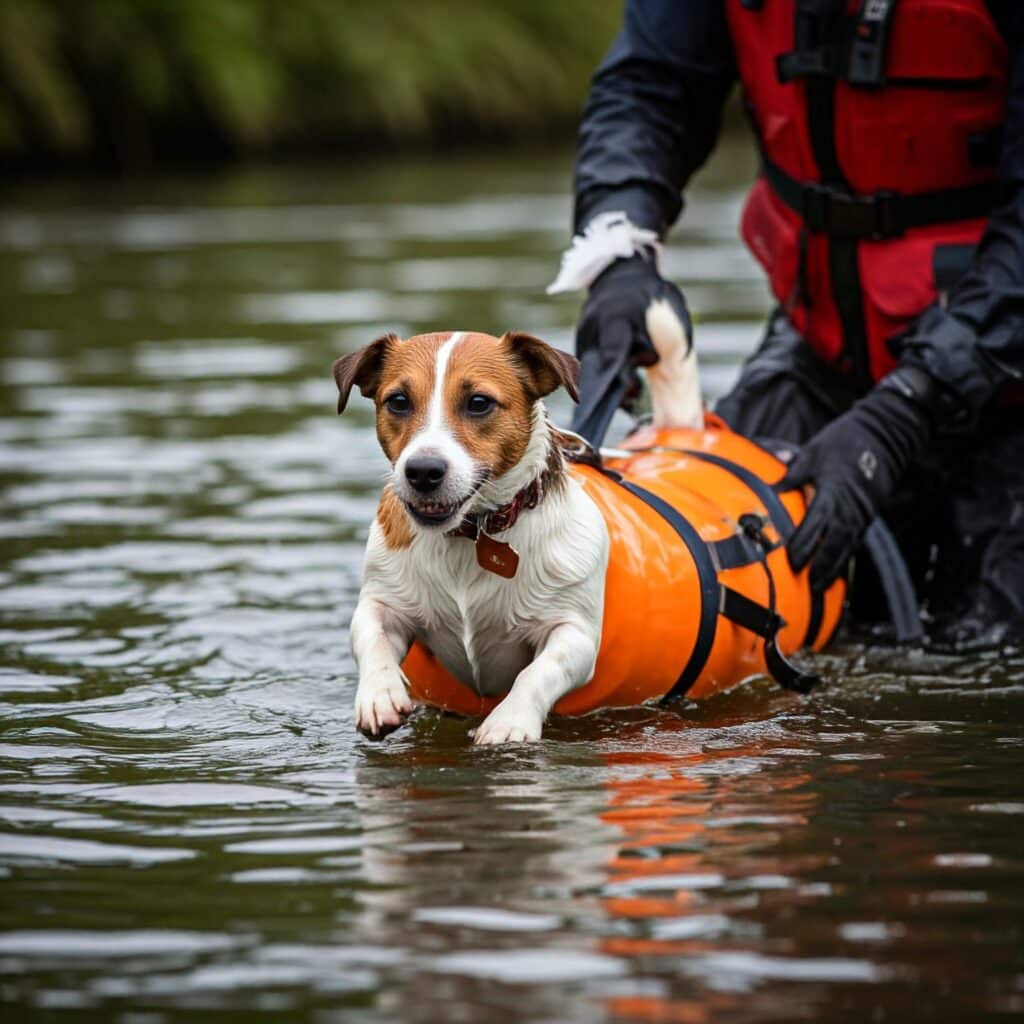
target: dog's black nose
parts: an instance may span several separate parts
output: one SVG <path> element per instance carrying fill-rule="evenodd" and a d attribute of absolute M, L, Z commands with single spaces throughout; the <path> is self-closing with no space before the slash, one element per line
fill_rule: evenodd
<path fill-rule="evenodd" d="M 412 487 L 417 491 L 425 494 L 436 490 L 443 480 L 446 474 L 448 466 L 443 459 L 433 456 L 421 456 L 408 459 L 405 466 L 405 476 Z"/>

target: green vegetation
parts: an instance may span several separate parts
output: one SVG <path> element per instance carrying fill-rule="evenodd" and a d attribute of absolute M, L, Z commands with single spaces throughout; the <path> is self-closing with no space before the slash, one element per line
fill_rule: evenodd
<path fill-rule="evenodd" d="M 351 146 L 367 139 L 419 143 L 486 137 L 531 137 L 575 122 L 592 70 L 614 35 L 620 15 L 620 0 L 243 0 L 0 0 L 0 158 L 25 164 L 89 163 L 134 170 L 168 160 L 221 158 L 253 152 Z"/>

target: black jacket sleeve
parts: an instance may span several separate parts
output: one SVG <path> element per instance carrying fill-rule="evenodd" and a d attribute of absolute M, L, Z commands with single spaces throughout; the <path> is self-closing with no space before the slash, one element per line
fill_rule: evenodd
<path fill-rule="evenodd" d="M 924 368 L 952 394 L 955 412 L 965 426 L 974 420 L 1000 387 L 1011 380 L 1024 378 L 1024 8 L 1017 0 L 989 4 L 1003 31 L 1011 50 L 1011 76 L 999 171 L 1003 200 L 991 217 L 967 272 L 950 291 L 944 308 L 938 304 L 928 309 L 902 343 L 903 361 Z"/>
<path fill-rule="evenodd" d="M 636 224 L 664 233 L 678 216 L 682 207 L 681 189 L 710 154 L 720 130 L 722 106 L 737 75 L 722 0 L 627 0 L 622 29 L 594 76 L 581 125 L 575 175 L 575 229 L 580 232 L 598 211 L 623 208 Z"/>

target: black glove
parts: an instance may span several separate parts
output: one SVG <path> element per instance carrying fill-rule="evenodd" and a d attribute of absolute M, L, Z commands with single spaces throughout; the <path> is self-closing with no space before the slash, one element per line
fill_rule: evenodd
<path fill-rule="evenodd" d="M 654 364 L 659 358 L 647 334 L 646 313 L 651 303 L 660 299 L 667 300 L 685 326 L 688 339 L 692 334 L 691 321 L 684 298 L 677 287 L 660 276 L 655 266 L 653 254 L 644 253 L 616 261 L 594 281 L 582 309 L 576 337 L 576 350 L 582 366 L 578 383 L 580 397 L 571 428 L 595 445 L 600 444 L 617 407 L 631 402 L 640 391 L 635 368 Z"/>
<path fill-rule="evenodd" d="M 937 400 L 937 386 L 930 376 L 917 368 L 901 367 L 882 380 L 868 395 L 818 433 L 803 447 L 776 488 L 780 492 L 812 483 L 816 490 L 805 518 L 788 542 L 788 557 L 796 573 L 811 562 L 810 588 L 821 592 L 842 572 L 874 517 L 889 503 L 912 461 L 924 451 L 932 432 L 932 410 Z"/>

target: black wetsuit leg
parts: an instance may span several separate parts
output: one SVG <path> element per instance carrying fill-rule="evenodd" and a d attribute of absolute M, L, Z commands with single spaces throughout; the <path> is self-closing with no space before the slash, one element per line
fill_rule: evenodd
<path fill-rule="evenodd" d="M 961 649 L 984 648 L 1024 641 L 1024 422 L 1018 409 L 997 410 L 983 419 L 977 434 L 957 445 L 957 451 L 948 453 L 943 475 L 949 498 L 950 519 L 936 549 L 929 604 L 937 619 L 931 635 L 939 646 Z"/>

